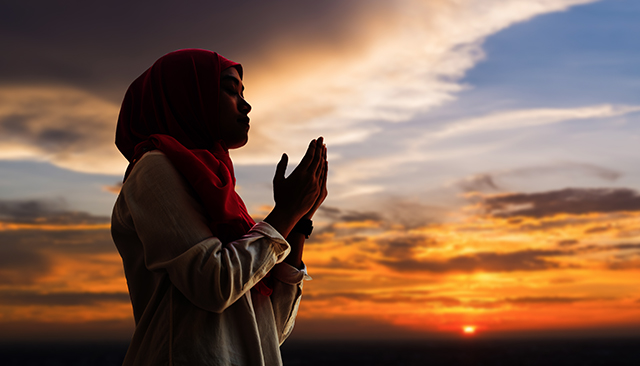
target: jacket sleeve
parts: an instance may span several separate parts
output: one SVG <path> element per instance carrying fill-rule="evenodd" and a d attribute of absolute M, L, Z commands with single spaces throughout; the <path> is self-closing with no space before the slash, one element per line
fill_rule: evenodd
<path fill-rule="evenodd" d="M 289 245 L 275 229 L 265 222 L 257 223 L 244 237 L 223 246 L 219 239 L 213 236 L 207 225 L 204 209 L 195 198 L 191 188 L 162 153 L 152 152 L 137 163 L 122 190 L 122 194 L 130 215 L 130 221 L 143 247 L 145 265 L 149 271 L 164 271 L 178 290 L 195 305 L 206 310 L 220 313 L 245 294 L 278 263 L 282 262 L 290 250 Z"/>
<path fill-rule="evenodd" d="M 270 297 L 274 313 L 279 341 L 280 346 L 292 332 L 302 296 L 303 280 L 311 280 L 311 277 L 307 274 L 306 265 L 302 269 L 298 269 L 286 263 L 280 263 L 274 267 L 272 274 L 276 278 L 273 282 L 273 292 Z"/>

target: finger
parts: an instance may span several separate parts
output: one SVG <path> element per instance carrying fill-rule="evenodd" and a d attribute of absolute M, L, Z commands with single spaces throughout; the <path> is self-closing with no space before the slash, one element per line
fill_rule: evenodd
<path fill-rule="evenodd" d="M 276 168 L 276 172 L 274 177 L 274 181 L 281 181 L 285 179 L 285 174 L 288 163 L 288 157 L 286 153 L 283 153 L 281 159 L 278 163 Z"/>
<path fill-rule="evenodd" d="M 327 180 L 328 176 L 328 162 L 326 161 L 325 160 L 323 164 L 322 183 L 322 189 L 326 191 Z"/>
<path fill-rule="evenodd" d="M 323 141 L 323 137 L 319 137 L 317 141 L 316 148 L 313 159 L 309 167 L 309 170 L 317 177 L 318 177 L 320 173 L 322 154 L 324 147 Z"/>
<path fill-rule="evenodd" d="M 328 193 L 326 184 L 327 184 L 328 169 L 328 165 L 325 161 L 322 164 L 322 171 L 321 175 L 319 179 L 319 186 L 320 192 L 317 199 L 316 205 L 319 207 L 325 199 L 327 197 Z"/>
<path fill-rule="evenodd" d="M 316 146 L 317 142 L 314 138 L 310 143 L 306 152 L 304 156 L 300 162 L 299 167 L 304 168 L 302 169 L 307 169 L 311 163 L 313 159 Z"/>

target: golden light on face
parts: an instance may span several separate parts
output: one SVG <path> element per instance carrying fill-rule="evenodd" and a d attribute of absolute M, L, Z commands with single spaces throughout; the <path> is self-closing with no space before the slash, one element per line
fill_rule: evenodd
<path fill-rule="evenodd" d="M 462 330 L 465 335 L 471 335 L 475 334 L 476 330 L 476 326 L 470 325 L 465 325 L 467 326 L 463 326 Z"/>

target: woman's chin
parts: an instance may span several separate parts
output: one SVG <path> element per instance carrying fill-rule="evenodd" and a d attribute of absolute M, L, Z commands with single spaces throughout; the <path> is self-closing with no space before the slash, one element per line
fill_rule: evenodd
<path fill-rule="evenodd" d="M 248 143 L 248 136 L 242 140 L 238 140 L 237 142 L 230 144 L 228 144 L 228 148 L 231 149 L 236 149 L 240 148 L 244 146 Z"/>

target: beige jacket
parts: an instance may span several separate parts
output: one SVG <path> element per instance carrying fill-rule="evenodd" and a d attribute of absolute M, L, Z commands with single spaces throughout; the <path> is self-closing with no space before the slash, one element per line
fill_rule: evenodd
<path fill-rule="evenodd" d="M 190 187 L 165 156 L 160 151 L 151 151 L 143 156 L 134 168 L 123 187 L 115 205 L 112 218 L 112 237 L 122 258 L 133 308 L 136 328 L 123 365 L 282 365 L 279 347 L 291 332 L 300 302 L 303 279 L 309 279 L 305 269 L 299 270 L 282 262 L 290 250 L 289 245 L 278 232 L 265 222 L 258 223 L 242 238 L 224 246 L 208 229 L 203 208 L 196 199 Z M 251 288 L 273 268 L 273 295 L 266 297 Z"/>

